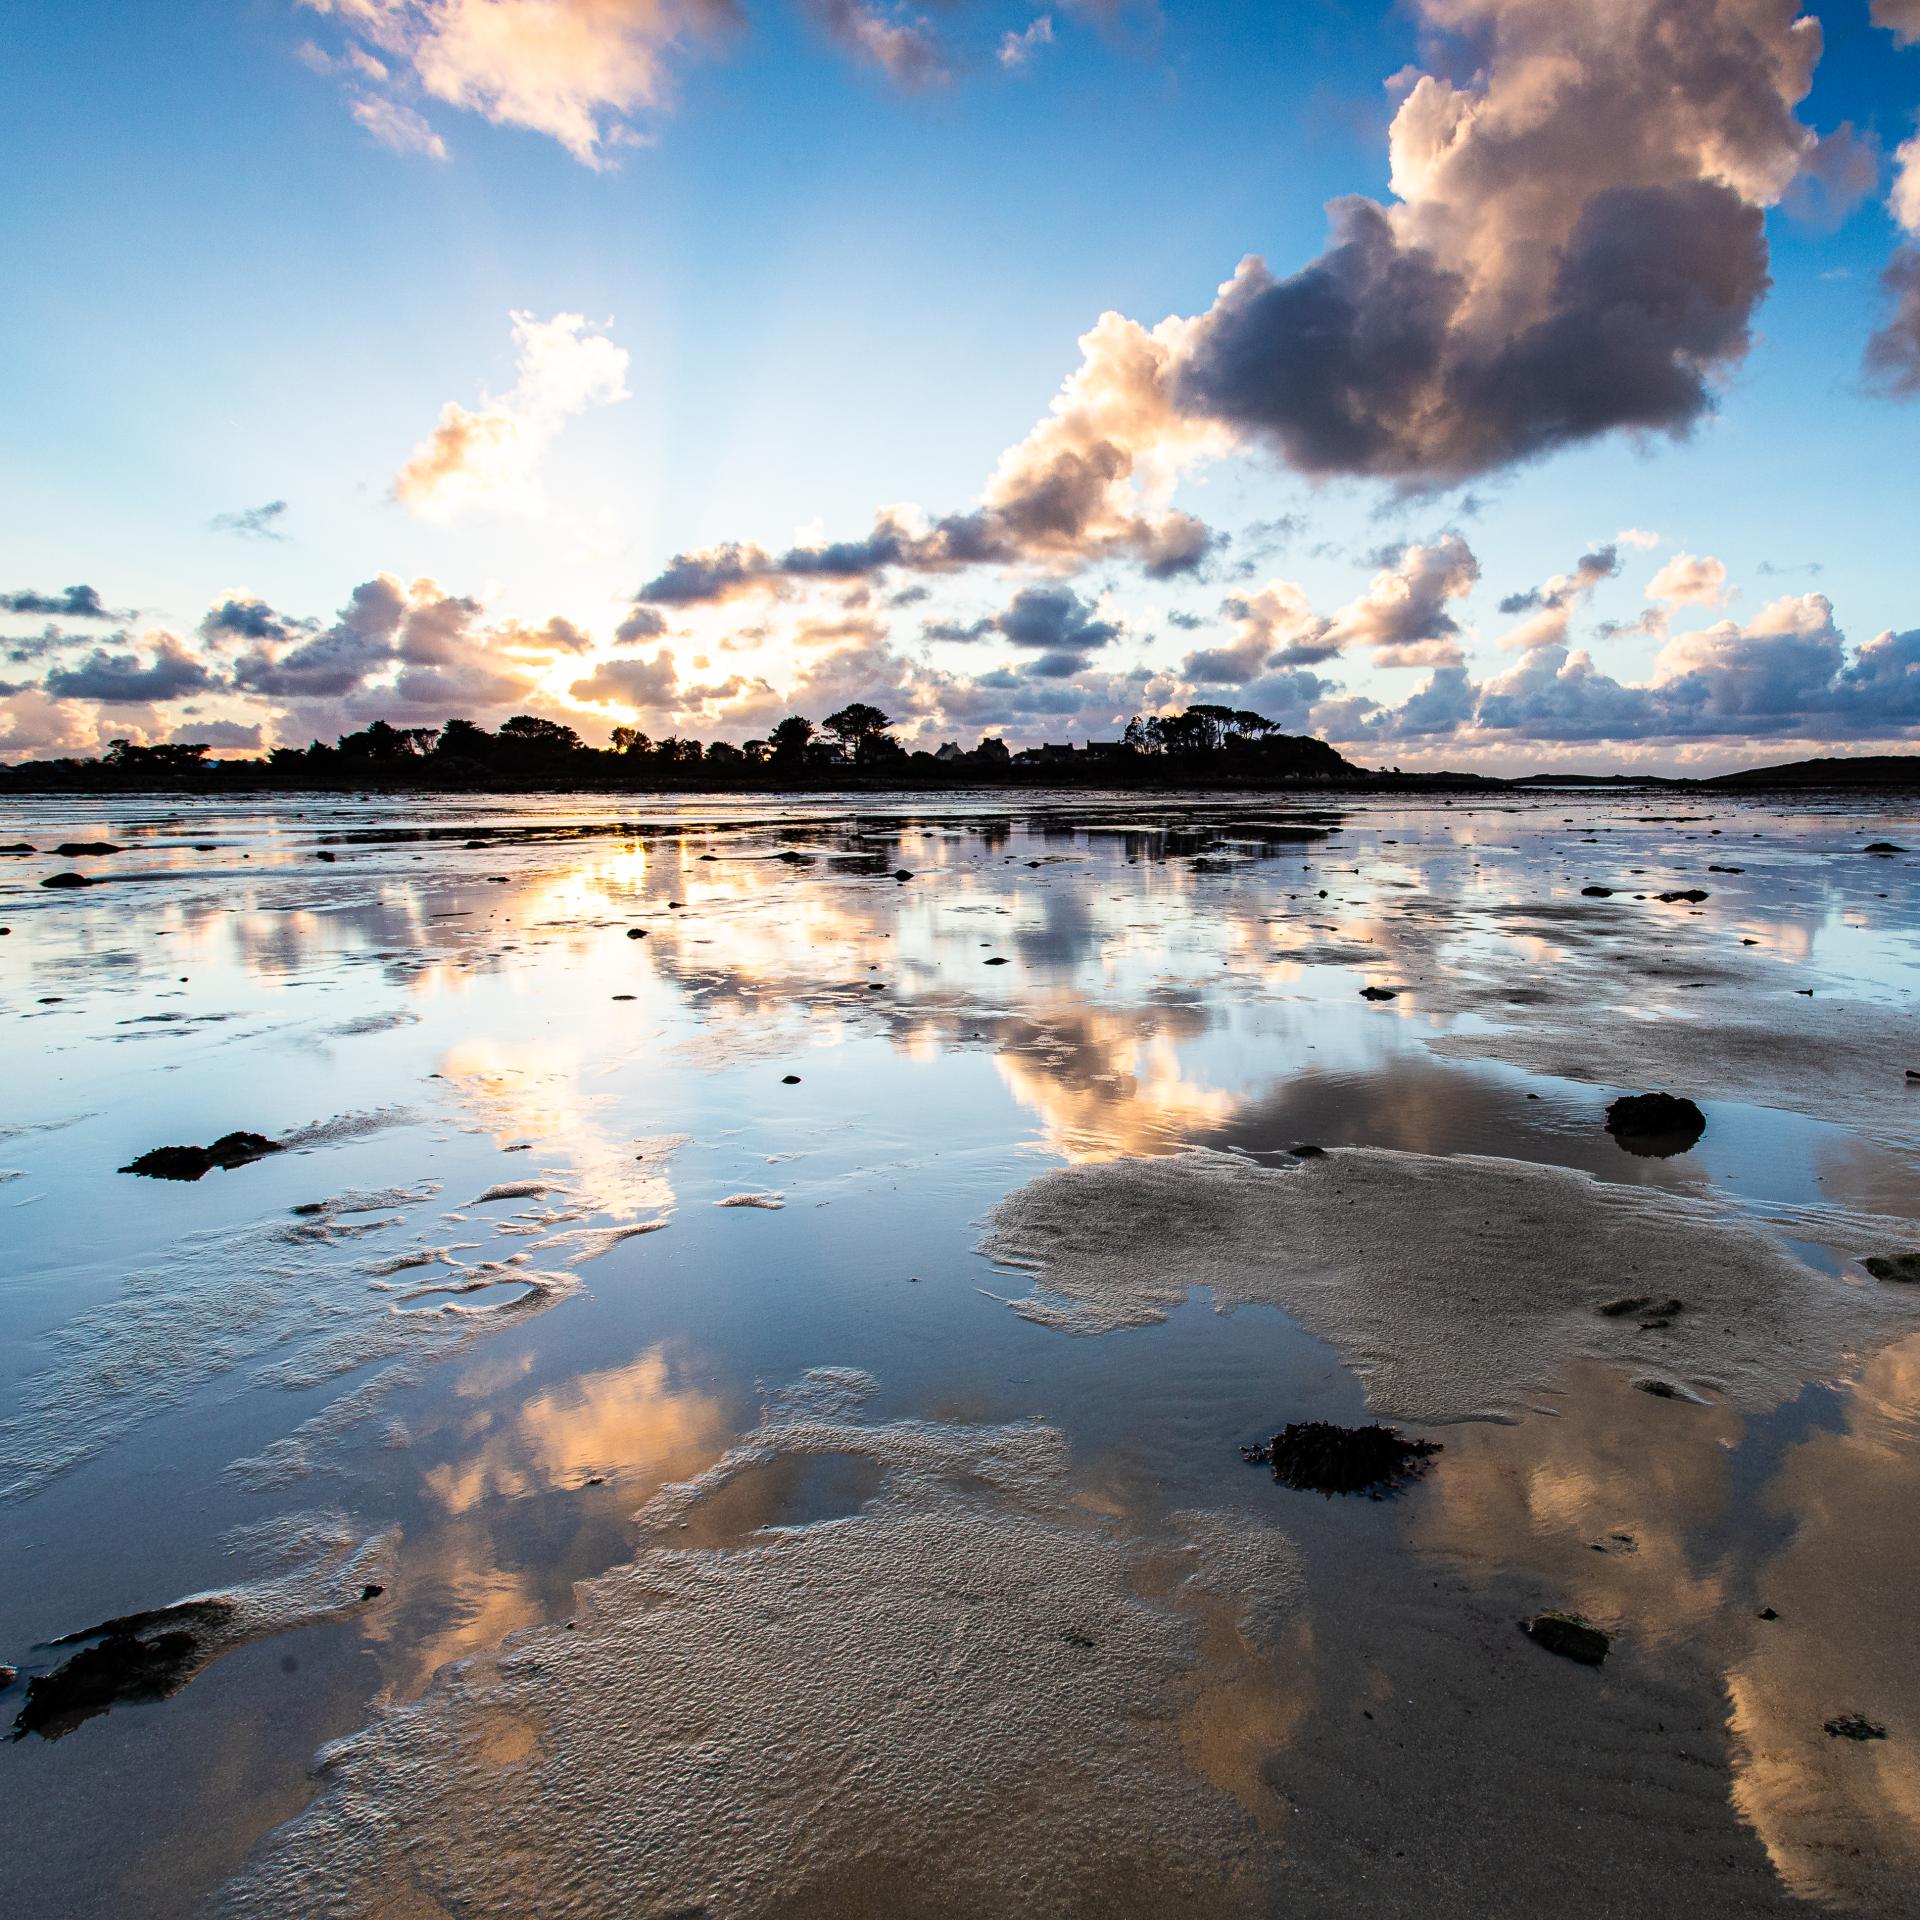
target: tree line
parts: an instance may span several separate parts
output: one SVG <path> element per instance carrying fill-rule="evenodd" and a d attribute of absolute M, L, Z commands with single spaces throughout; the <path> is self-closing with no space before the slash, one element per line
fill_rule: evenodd
<path fill-rule="evenodd" d="M 1284 733 L 1278 723 L 1254 712 L 1207 704 L 1130 720 L 1118 738 L 1075 749 L 1055 745 L 1016 756 L 1003 739 L 987 736 L 965 753 L 910 751 L 896 737 L 890 715 L 870 702 L 851 702 L 817 722 L 795 713 L 744 744 L 670 735 L 656 740 L 635 726 L 615 726 L 607 748 L 590 747 L 570 725 L 530 713 L 513 716 L 492 731 L 464 717 L 437 726 L 396 726 L 382 719 L 328 742 L 275 747 L 262 759 L 217 761 L 209 744 L 114 741 L 100 761 L 37 762 L 35 772 L 106 773 L 121 781 L 219 772 L 231 778 L 263 770 L 292 779 L 349 779 L 385 776 L 474 783 L 492 776 L 512 782 L 608 778 L 620 784 L 751 784 L 761 777 L 829 778 L 846 771 L 918 782 L 945 773 L 988 779 L 1074 763 L 1147 771 L 1149 764 L 1193 765 L 1283 776 L 1343 777 L 1354 771 L 1325 741 Z"/>

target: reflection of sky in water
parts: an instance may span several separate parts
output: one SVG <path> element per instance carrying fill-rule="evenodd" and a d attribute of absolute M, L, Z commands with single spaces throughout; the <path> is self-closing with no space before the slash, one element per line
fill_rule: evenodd
<path fill-rule="evenodd" d="M 1265 1312 L 1218 1318 L 1197 1299 L 1162 1327 L 1082 1342 L 1028 1327 L 987 1295 L 1021 1290 L 970 1252 L 983 1211 L 1044 1165 L 1204 1144 L 1271 1158 L 1304 1141 L 1547 1160 L 1620 1181 L 1716 1189 L 1757 1210 L 1823 1204 L 1912 1218 L 1916 1187 L 1898 1059 L 1870 1124 L 1799 1111 L 1796 1088 L 1714 1099 L 1701 1146 L 1668 1162 L 1630 1158 L 1603 1133 L 1606 1078 L 1534 1074 L 1502 1057 L 1507 1036 L 1751 1017 L 1755 1007 L 1895 1006 L 1915 985 L 1915 862 L 1859 856 L 1868 838 L 1916 843 L 1910 819 L 1678 802 L 1679 823 L 1556 794 L 1524 803 L 1348 804 L 1325 839 L 1263 835 L 1290 810 L 1270 799 L 1197 815 L 1145 799 L 1050 805 L 1032 820 L 971 801 L 857 822 L 839 805 L 450 802 L 314 804 L 297 809 L 12 804 L 0 840 L 108 836 L 130 851 L 87 866 L 112 884 L 66 897 L 37 891 L 45 859 L 0 868 L 0 1077 L 12 1093 L 0 1132 L 8 1260 L 0 1294 L 0 1423 L 42 1406 L 84 1433 L 103 1382 L 128 1421 L 19 1506 L 0 1605 L 0 1658 L 79 1622 L 245 1575 L 218 1547 L 232 1525 L 299 1507 L 336 1507 L 403 1532 L 391 1604 L 224 1660 L 166 1708 L 115 1713 L 57 1749 L 9 1748 L 3 1792 L 48 1835 L 46 1875 L 85 1849 L 72 1795 L 124 1795 L 129 1828 L 207 1820 L 210 1840 L 163 1866 L 132 1842 L 74 1912 L 112 1911 L 111 1887 L 138 1882 L 149 1911 L 185 1910 L 255 1826 L 298 1805 L 312 1746 L 363 1722 L 370 1695 L 414 1693 L 438 1664 L 568 1610 L 571 1583 L 626 1557 L 630 1515 L 657 1485 L 698 1472 L 752 1421 L 758 1388 L 819 1364 L 865 1366 L 882 1384 L 877 1416 L 1046 1417 L 1070 1434 L 1086 1499 L 1143 1520 L 1178 1503 L 1265 1500 L 1232 1451 L 1278 1416 L 1356 1418 L 1360 1395 L 1336 1357 Z M 1870 1360 L 1844 1415 L 1788 1443 L 1582 1375 L 1563 1382 L 1557 1417 L 1462 1434 L 1417 1505 L 1288 1510 L 1318 1553 L 1357 1527 L 1627 1621 L 1651 1643 L 1706 1646 L 1727 1675 L 1743 1762 L 1734 1796 L 1789 1876 L 1827 1831 L 1795 1811 L 1805 1778 L 1834 1793 L 1828 1749 L 1803 1737 L 1813 1705 L 1902 1708 L 1870 1683 L 1907 1581 L 1875 1579 L 1845 1615 L 1825 1570 L 1859 1536 L 1901 1564 L 1883 1515 L 1912 1502 L 1913 1402 L 1897 1353 Z M 396 1278 L 433 1285 L 461 1264 L 512 1260 L 580 1283 L 552 1310 L 451 1333 L 337 1432 L 327 1410 L 393 1358 L 352 1359 L 394 1304 L 368 1268 L 431 1251 L 445 1259 Z M 139 1185 L 111 1171 L 145 1147 L 248 1127 L 281 1134 L 342 1115 L 378 1121 L 195 1186 Z M 300 1202 L 426 1182 L 363 1233 L 290 1249 L 274 1237 Z M 796 1524 L 858 1493 L 767 1483 L 728 1524 Z M 1845 1791 L 1912 1826 L 1916 1791 L 1888 1742 Z M 1217 1698 L 1195 1724 L 1196 1764 L 1233 1774 L 1254 1737 Z M 1799 1638 L 1734 1633 L 1762 1576 L 1822 1626 Z M 315 1420 L 306 1474 L 271 1485 L 226 1470 Z M 135 1274 L 189 1311 L 141 1330 L 122 1304 Z M 237 1741 L 253 1767 L 245 1816 L 215 1759 Z M 1714 896 L 1698 913 L 1630 896 L 1699 884 Z M 1298 1689 L 1252 1717 L 1272 1740 L 1297 1717 Z M 740 1191 L 784 1194 L 778 1213 L 714 1206 Z M 1449 1035 L 1487 1043 L 1484 1058 L 1432 1050 Z M 502 1182 L 546 1190 L 470 1204 Z"/>

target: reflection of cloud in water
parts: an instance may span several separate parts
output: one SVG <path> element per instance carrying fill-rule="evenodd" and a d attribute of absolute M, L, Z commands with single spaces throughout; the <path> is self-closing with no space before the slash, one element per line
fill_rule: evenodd
<path fill-rule="evenodd" d="M 663 1485 L 698 1474 L 725 1449 L 735 1426 L 726 1403 L 688 1382 L 661 1346 L 624 1365 L 542 1389 L 510 1409 L 479 1408 L 460 1425 L 458 1450 L 423 1476 L 429 1497 L 446 1517 L 440 1524 L 409 1534 L 396 1584 L 397 1605 L 377 1623 L 391 1690 L 409 1697 L 445 1662 L 489 1646 L 568 1607 L 572 1575 L 592 1573 L 630 1549 L 632 1510 Z M 466 1399 L 510 1388 L 523 1369 L 484 1367 L 459 1383 Z M 514 1504 L 543 1493 L 567 1496 L 562 1503 L 522 1507 Z"/>
<path fill-rule="evenodd" d="M 1720 1562 L 1698 1565 L 1695 1541 L 1723 1514 L 1731 1496 L 1730 1452 L 1739 1442 L 1744 1422 L 1728 1408 L 1648 1404 L 1622 1376 L 1589 1362 L 1569 1369 L 1551 1403 L 1553 1417 L 1531 1417 L 1521 1429 L 1463 1425 L 1448 1432 L 1442 1469 L 1430 1476 L 1413 1511 L 1412 1541 L 1420 1550 L 1447 1555 L 1483 1578 L 1522 1568 L 1547 1582 L 1556 1604 L 1572 1608 L 1643 1644 L 1687 1639 L 1710 1622 L 1727 1597 L 1727 1569 Z"/>
<path fill-rule="evenodd" d="M 1871 1359 L 1843 1402 L 1844 1427 L 1816 1433 L 1792 1449 L 1768 1489 L 1769 1500 L 1793 1526 L 1791 1541 L 1758 1571 L 1754 1600 L 1777 1610 L 1778 1620 L 1752 1623 L 1749 1642 L 1728 1673 L 1733 1725 L 1740 1749 L 1734 1800 L 1758 1831 L 1789 1887 L 1806 1898 L 1846 1901 L 1883 1914 L 1907 1907 L 1920 1880 L 1920 1664 L 1914 1657 L 1914 1601 L 1920 1570 L 1920 1337 L 1909 1337 Z M 1850 1711 L 1885 1725 L 1889 1738 L 1859 1743 L 1826 1735 L 1824 1721 Z"/>
<path fill-rule="evenodd" d="M 1038 1118 L 1047 1149 L 1069 1161 L 1082 1162 L 1171 1149 L 1227 1125 L 1241 1103 L 1238 1093 L 1196 1084 L 1184 1074 L 1175 1028 L 1191 1033 L 1207 1025 L 1206 1017 L 1190 1009 L 1161 1009 L 1148 1013 L 1061 1008 L 1032 1012 L 1019 1024 L 1029 1037 L 1015 1042 L 1003 1022 L 993 1060 L 997 1073 L 1015 1099 Z"/>
<path fill-rule="evenodd" d="M 532 1395 L 516 1410 L 509 1425 L 489 1426 L 480 1444 L 464 1459 L 438 1465 L 425 1477 L 436 1502 L 452 1515 L 464 1513 L 486 1498 L 517 1497 L 542 1488 L 579 1485 L 591 1475 L 626 1475 L 635 1471 L 654 1484 L 688 1475 L 711 1460 L 731 1426 L 720 1400 L 674 1380 L 664 1347 L 656 1347 L 625 1367 L 589 1374 Z"/>

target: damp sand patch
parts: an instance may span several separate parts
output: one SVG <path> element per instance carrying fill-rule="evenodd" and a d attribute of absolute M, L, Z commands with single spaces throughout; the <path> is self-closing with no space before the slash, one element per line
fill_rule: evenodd
<path fill-rule="evenodd" d="M 1809 999 L 1772 985 L 1763 998 L 1746 995 L 1737 1011 L 1722 1002 L 1696 1016 L 1649 1019 L 1622 1013 L 1597 1014 L 1591 997 L 1556 1008 L 1556 1017 L 1531 1026 L 1509 1025 L 1490 1032 L 1453 1032 L 1428 1037 L 1424 1045 L 1445 1058 L 1493 1058 L 1533 1074 L 1616 1088 L 1666 1087 L 1695 1097 L 1777 1108 L 1834 1123 L 1910 1151 L 1914 1122 L 1901 1071 L 1912 1041 L 1912 1015 L 1889 1007 L 1852 1001 L 1839 992 Z"/>
<path fill-rule="evenodd" d="M 1769 1409 L 1920 1319 L 1920 1303 L 1902 1289 L 1850 1287 L 1805 1265 L 1717 1201 L 1601 1182 L 1574 1171 L 1492 1158 L 1341 1148 L 1278 1169 L 1210 1151 L 1058 1168 L 1017 1189 L 991 1215 L 981 1252 L 1035 1276 L 1034 1292 L 1009 1304 L 1026 1318 L 1071 1332 L 1098 1333 L 1160 1321 L 1195 1288 L 1210 1289 L 1220 1307 L 1272 1305 L 1336 1348 L 1367 1384 L 1370 1409 L 1416 1422 L 1516 1416 L 1570 1359 L 1589 1357 L 1674 1378 L 1752 1411 Z M 1639 1295 L 1680 1305 L 1657 1326 L 1605 1308 Z"/>
<path fill-rule="evenodd" d="M 1176 1515 L 1170 1535 L 1149 1545 L 1070 1501 L 1066 1443 L 1050 1428 L 861 1422 L 864 1376 L 828 1371 L 777 1398 L 764 1424 L 704 1475 L 658 1496 L 640 1516 L 650 1541 L 631 1565 L 581 1587 L 574 1622 L 534 1629 L 443 1674 L 427 1694 L 325 1752 L 320 1798 L 263 1843 L 220 1905 L 229 1917 L 303 1913 L 330 1920 L 392 1912 L 403 1893 L 446 1912 L 538 1912 L 555 1920 L 697 1912 L 716 1920 L 777 1913 L 1266 1913 L 1272 1901 L 1271 1791 L 1253 1779 L 1216 1780 L 1190 1737 L 1207 1682 L 1200 1651 L 1226 1633 L 1251 1657 L 1295 1616 L 1300 1576 L 1285 1536 L 1241 1519 Z M 879 1487 L 857 1511 L 811 1525 L 750 1532 L 726 1547 L 679 1547 L 682 1520 L 771 1462 L 851 1456 L 879 1469 Z"/>

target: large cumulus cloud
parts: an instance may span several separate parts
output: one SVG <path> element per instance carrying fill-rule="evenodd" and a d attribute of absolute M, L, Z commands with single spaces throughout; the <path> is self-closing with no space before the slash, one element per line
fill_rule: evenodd
<path fill-rule="evenodd" d="M 1446 735 L 1464 744 L 1679 741 L 1720 739 L 1900 737 L 1920 730 L 1920 631 L 1884 632 L 1850 652 L 1827 596 L 1815 593 L 1777 600 L 1744 625 L 1729 619 L 1667 641 L 1645 682 L 1624 682 L 1604 670 L 1588 651 L 1554 643 L 1529 649 L 1510 669 L 1476 685 L 1463 668 L 1443 669 L 1410 699 L 1393 708 L 1359 700 L 1315 714 L 1348 741 L 1399 741 Z"/>
<path fill-rule="evenodd" d="M 1319 260 L 1286 277 L 1249 258 L 1183 336 L 1175 374 L 1177 404 L 1268 446 L 1304 473 L 1369 475 L 1417 485 L 1453 482 L 1615 430 L 1684 433 L 1712 404 L 1713 379 L 1747 351 L 1752 314 L 1769 283 L 1761 210 L 1782 195 L 1815 146 L 1794 111 L 1809 89 L 1821 34 L 1790 0 L 1421 0 L 1427 26 L 1462 43 L 1475 67 L 1465 84 L 1425 72 L 1405 91 L 1390 132 L 1392 202 L 1350 198 L 1334 203 L 1332 244 Z"/>
<path fill-rule="evenodd" d="M 1044 418 L 1000 459 L 975 508 L 928 522 L 887 511 L 861 539 L 771 551 L 744 542 L 678 555 L 639 591 L 641 604 L 693 604 L 900 569 L 938 572 L 981 563 L 1068 571 L 1094 560 L 1128 559 L 1158 578 L 1198 568 L 1217 544 L 1203 523 L 1172 503 L 1177 483 L 1197 465 L 1237 450 L 1262 449 L 1309 477 L 1367 477 L 1408 489 L 1447 486 L 1610 433 L 1684 435 L 1711 410 L 1719 380 L 1745 355 L 1769 276 L 1763 214 L 1818 157 L 1818 139 L 1797 117 L 1820 52 L 1820 28 L 1789 0 L 1418 0 L 1438 69 L 1406 80 L 1389 135 L 1392 198 L 1336 200 L 1327 251 L 1291 274 L 1246 258 L 1203 313 L 1147 326 L 1111 311 L 1080 339 L 1081 358 Z"/>

